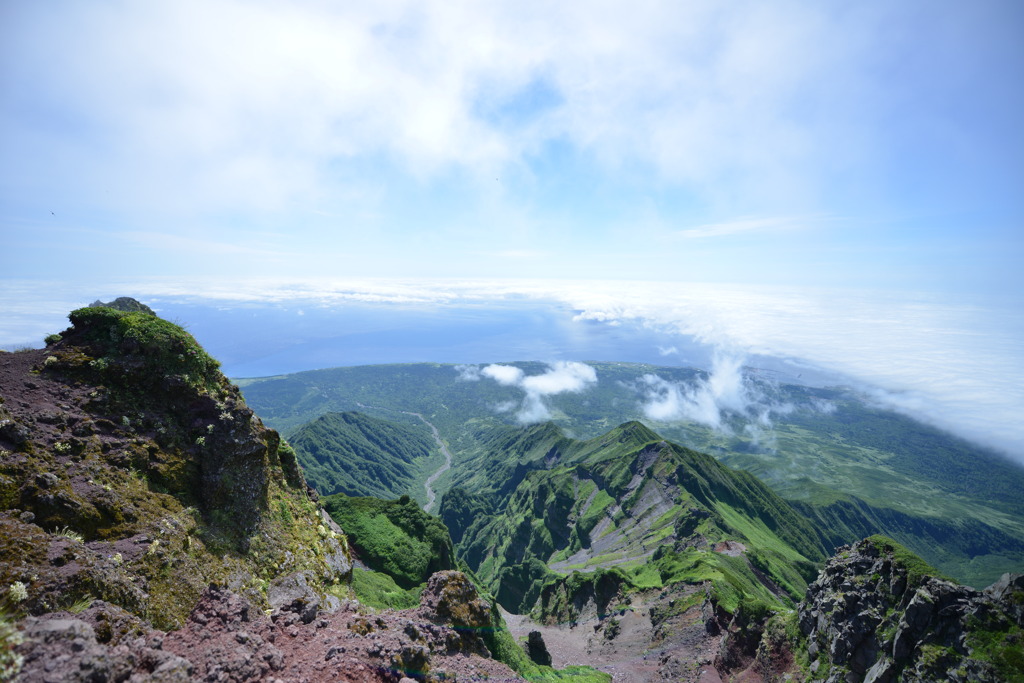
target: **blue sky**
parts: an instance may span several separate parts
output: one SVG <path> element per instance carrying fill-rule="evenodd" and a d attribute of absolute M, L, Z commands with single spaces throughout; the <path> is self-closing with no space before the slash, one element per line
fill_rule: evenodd
<path fill-rule="evenodd" d="M 0 292 L 7 315 L 0 323 L 0 345 L 21 342 L 62 327 L 68 307 L 119 294 L 206 295 L 230 305 L 257 297 L 370 302 L 433 305 L 519 298 L 558 303 L 577 324 L 633 324 L 667 330 L 737 353 L 795 356 L 873 383 L 896 403 L 1024 455 L 1024 427 L 1005 427 L 1024 412 L 1024 85 L 1024 5 L 1015 0 L 859 2 L 402 2 L 345 3 L 212 0 L 52 2 L 0 1 Z"/>
<path fill-rule="evenodd" d="M 1018 2 L 601 2 L 531 3 L 390 2 L 368 3 L 188 1 L 2 3 L 2 95 L 0 107 L 0 223 L 5 231 L 2 270 L 10 276 L 125 274 L 273 274 L 636 278 L 735 282 L 1001 291 L 1021 289 L 1024 83 L 1024 7 Z"/>

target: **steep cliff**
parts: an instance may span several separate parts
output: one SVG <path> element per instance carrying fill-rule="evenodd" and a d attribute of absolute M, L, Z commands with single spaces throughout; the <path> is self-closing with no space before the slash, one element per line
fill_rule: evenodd
<path fill-rule="evenodd" d="M 982 592 L 935 576 L 934 570 L 890 539 L 876 536 L 840 549 L 809 588 L 798 612 L 800 630 L 806 636 L 809 671 L 813 680 L 883 683 L 890 681 L 1024 681 L 1024 575 L 1008 575 Z"/>
<path fill-rule="evenodd" d="M 254 415 L 214 362 L 186 331 L 143 310 L 124 311 L 100 305 L 71 312 L 72 327 L 49 338 L 47 349 L 0 354 L 0 605 L 15 618 L 64 610 L 81 613 L 95 601 L 114 606 L 151 627 L 172 628 L 181 625 L 211 583 L 228 587 L 262 610 L 271 608 L 275 584 L 301 574 L 312 595 L 326 604 L 339 602 L 330 592 L 346 593 L 351 567 L 347 541 L 311 498 L 291 450 Z M 116 627 L 106 640 L 119 638 Z"/>

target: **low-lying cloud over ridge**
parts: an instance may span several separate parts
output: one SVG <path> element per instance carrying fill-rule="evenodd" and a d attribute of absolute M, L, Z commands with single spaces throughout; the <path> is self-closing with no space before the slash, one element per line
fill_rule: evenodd
<path fill-rule="evenodd" d="M 692 421 L 727 434 L 733 433 L 733 422 L 738 422 L 744 433 L 756 443 L 773 441 L 773 416 L 787 414 L 795 410 L 792 404 L 775 399 L 771 386 L 762 380 L 755 380 L 744 372 L 744 357 L 717 352 L 714 356 L 710 373 L 691 382 L 672 382 L 652 373 L 643 375 L 636 386 L 642 398 L 641 409 L 648 419 L 661 422 Z"/>
<path fill-rule="evenodd" d="M 579 393 L 598 383 L 595 368 L 583 363 L 572 361 L 559 361 L 548 364 L 547 372 L 537 375 L 526 375 L 519 367 L 497 364 L 493 364 L 482 367 L 476 366 L 458 366 L 459 378 L 468 381 L 478 381 L 484 378 L 492 379 L 502 385 L 517 387 L 524 391 L 524 396 L 516 414 L 517 421 L 522 424 L 532 424 L 551 419 L 550 409 L 544 400 L 545 396 L 563 393 Z M 498 409 L 504 411 L 517 407 L 502 404 Z"/>

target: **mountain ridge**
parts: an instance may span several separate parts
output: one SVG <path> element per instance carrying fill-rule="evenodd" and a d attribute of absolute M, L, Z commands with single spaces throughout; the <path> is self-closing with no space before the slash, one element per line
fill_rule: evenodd
<path fill-rule="evenodd" d="M 861 539 L 863 530 L 896 537 L 944 571 L 977 587 L 988 585 L 1003 573 L 1024 566 L 1024 500 L 1014 493 L 1024 489 L 1024 468 L 929 426 L 869 404 L 846 389 L 766 384 L 755 375 L 743 379 L 766 406 L 779 405 L 786 409 L 771 413 L 769 433 L 760 422 L 752 433 L 745 432 L 748 417 L 727 412 L 720 431 L 692 422 L 654 422 L 642 414 L 637 386 L 641 376 L 652 374 L 685 387 L 708 378 L 694 369 L 622 363 L 591 363 L 598 376 L 597 384 L 580 394 L 566 393 L 544 397 L 557 427 L 581 439 L 595 438 L 630 420 L 641 420 L 667 439 L 710 455 L 728 465 L 751 472 L 783 496 L 816 518 L 834 516 L 836 510 L 813 511 L 852 494 L 873 509 L 893 509 L 893 514 L 851 510 L 849 523 L 834 523 L 833 547 Z M 337 368 L 242 382 L 247 398 L 269 422 L 287 431 L 325 411 L 355 409 L 361 404 L 418 412 L 436 426 L 454 455 L 454 467 L 434 484 L 440 492 L 453 488 L 481 490 L 469 477 L 510 481 L 501 464 L 489 465 L 487 453 L 499 430 L 517 428 L 515 411 L 501 412 L 522 399 L 522 391 L 485 380 L 467 381 L 458 366 L 437 363 Z M 979 555 L 962 552 L 973 532 L 956 520 L 967 520 L 986 537 L 1015 539 Z M 950 459 L 977 465 L 969 478 L 953 477 L 943 463 Z M 960 537 L 949 552 L 938 544 L 934 528 L 945 529 L 946 538 Z M 537 363 L 506 363 L 529 374 L 545 371 L 546 365 Z M 915 437 L 903 445 L 897 432 L 911 428 Z M 537 464 L 531 461 L 520 464 L 522 476 Z M 937 461 L 929 452 L 934 446 L 944 453 Z M 917 470 L 905 466 L 917 457 L 922 464 Z M 987 490 L 1002 491 L 995 501 L 986 495 Z M 373 413 L 387 419 L 389 412 Z"/>

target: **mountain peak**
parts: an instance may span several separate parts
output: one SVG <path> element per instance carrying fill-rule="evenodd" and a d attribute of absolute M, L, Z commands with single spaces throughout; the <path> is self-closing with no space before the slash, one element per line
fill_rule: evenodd
<path fill-rule="evenodd" d="M 155 316 L 156 314 L 153 309 L 146 305 L 131 297 L 125 297 L 121 296 L 109 302 L 105 303 L 100 300 L 93 302 L 89 307 L 104 307 L 127 312 L 140 312 Z"/>

